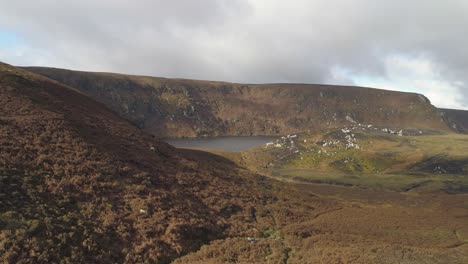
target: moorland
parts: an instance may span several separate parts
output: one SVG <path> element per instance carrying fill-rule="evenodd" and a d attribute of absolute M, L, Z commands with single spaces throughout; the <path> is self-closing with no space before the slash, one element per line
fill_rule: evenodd
<path fill-rule="evenodd" d="M 437 109 L 422 95 L 356 87 L 292 84 L 240 84 L 135 76 L 107 73 L 90 73 L 48 68 L 20 68 L 0 63 L 0 261 L 7 263 L 461 263 L 468 263 L 468 159 L 465 111 Z M 242 152 L 175 148 L 159 139 L 165 137 L 198 137 L 207 136 L 280 136 L 279 140 Z"/>

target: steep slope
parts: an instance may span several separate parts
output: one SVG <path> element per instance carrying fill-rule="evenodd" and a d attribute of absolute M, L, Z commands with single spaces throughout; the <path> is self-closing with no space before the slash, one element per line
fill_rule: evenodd
<path fill-rule="evenodd" d="M 440 109 L 440 110 L 444 115 L 445 119 L 449 120 L 453 129 L 463 133 L 468 133 L 468 111 L 464 110 L 446 109 Z"/>
<path fill-rule="evenodd" d="M 452 129 L 440 115 L 439 111 L 423 95 L 356 87 L 297 84 L 275 84 L 255 85 L 135 76 L 104 73 L 81 72 L 50 68 L 30 67 L 26 69 L 71 86 L 105 104 L 123 117 L 154 134 L 163 137 L 169 137 L 217 135 L 281 135 L 311 130 L 315 131 L 327 128 L 339 127 L 353 123 L 363 123 L 396 127 L 431 129 L 448 131 Z"/>
<path fill-rule="evenodd" d="M 79 263 L 152 262 L 164 263 L 194 250 L 211 240 L 232 235 L 239 235 L 255 226 L 249 218 L 256 205 L 265 204 L 270 198 L 264 188 L 269 187 L 267 183 L 258 184 L 262 179 L 239 169 L 223 159 L 212 155 L 189 152 L 180 152 L 144 133 L 103 106 L 80 93 L 53 81 L 1 63 L 0 73 L 0 263 L 55 263 L 62 262 Z"/>

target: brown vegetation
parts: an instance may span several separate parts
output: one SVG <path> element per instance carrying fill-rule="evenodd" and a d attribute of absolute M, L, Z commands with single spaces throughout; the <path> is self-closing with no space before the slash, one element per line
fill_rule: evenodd
<path fill-rule="evenodd" d="M 298 185 L 270 180 L 241 168 L 225 158 L 202 151 L 175 149 L 138 129 L 103 106 L 71 88 L 10 66 L 0 64 L 0 262 L 9 263 L 188 263 L 467 263 L 468 206 L 465 195 L 432 195 L 422 196 L 379 191 L 308 184 Z"/>
<path fill-rule="evenodd" d="M 410 128 L 444 130 L 453 130 L 453 122 L 441 116 L 439 111 L 422 95 L 366 88 L 323 85 L 295 84 L 270 84 L 258 85 L 148 77 L 101 73 L 82 72 L 48 68 L 31 67 L 26 69 L 76 88 L 93 98 L 103 103 L 120 115 L 149 132 L 162 137 L 183 137 L 233 135 L 282 135 L 307 131 L 317 131 L 326 128 L 336 128 L 356 122 L 377 125 Z"/>
<path fill-rule="evenodd" d="M 48 80 L 2 64 L 0 70 L 0 170 L 1 178 L 0 193 L 2 197 L 0 208 L 0 254 L 2 262 L 84 262 L 165 262 L 194 250 L 208 241 L 244 231 L 251 222 L 248 218 L 255 206 L 269 201 L 268 192 L 264 193 L 256 191 L 259 179 L 251 176 L 245 179 L 235 166 L 225 161 L 209 162 L 196 153 L 181 153 L 164 143 L 156 140 L 117 116 L 100 104 L 73 90 Z"/>

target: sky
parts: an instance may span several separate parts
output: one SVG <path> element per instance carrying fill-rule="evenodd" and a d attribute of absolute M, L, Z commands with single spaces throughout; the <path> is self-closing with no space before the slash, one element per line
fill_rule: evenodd
<path fill-rule="evenodd" d="M 170 0 L 36 0 L 0 0 L 0 61 L 19 66 L 46 66 L 79 70 L 114 72 L 143 75 L 252 83 L 291 82 L 354 85 L 425 94 L 437 107 L 468 109 L 468 15 L 468 0 L 326 0 Z"/>

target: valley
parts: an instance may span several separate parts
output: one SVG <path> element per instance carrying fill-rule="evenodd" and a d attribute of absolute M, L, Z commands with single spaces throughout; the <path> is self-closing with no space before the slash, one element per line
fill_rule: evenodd
<path fill-rule="evenodd" d="M 468 262 L 468 173 L 467 135 L 461 133 L 463 114 L 443 114 L 423 96 L 365 88 L 315 85 L 248 85 L 80 72 L 43 68 L 25 68 L 42 74 L 0 63 L 0 261 L 6 263 L 454 263 Z M 246 138 L 230 138 L 230 142 L 217 143 L 216 148 L 199 145 L 175 148 L 160 139 L 169 137 L 183 139 L 217 141 L 205 136 L 253 136 L 271 136 L 253 139 L 245 145 Z"/>
<path fill-rule="evenodd" d="M 286 225 L 282 232 L 284 243 L 289 247 L 287 263 L 398 263 L 402 261 L 409 263 L 462 263 L 468 260 L 466 253 L 468 246 L 467 232 L 468 206 L 468 158 L 467 149 L 468 136 L 439 131 L 395 129 L 361 124 L 334 130 L 286 135 L 259 147 L 240 152 L 232 152 L 209 149 L 209 151 L 227 158 L 244 167 L 290 186 L 302 194 L 336 202 L 337 207 L 302 219 L 297 223 Z M 219 250 L 218 245 L 204 247 L 198 252 L 181 259 L 193 263 L 217 263 L 216 259 L 230 252 L 234 255 L 233 262 L 246 263 L 253 260 L 240 257 L 232 251 Z M 245 247 L 241 249 L 250 253 L 251 247 Z M 255 264 L 265 260 L 256 259 Z"/>
<path fill-rule="evenodd" d="M 250 169 L 279 179 L 313 183 L 318 183 L 386 189 L 403 192 L 420 190 L 429 192 L 442 190 L 448 193 L 466 193 L 468 189 L 468 154 L 466 150 L 468 146 L 468 135 L 448 133 L 438 131 L 433 131 L 380 128 L 369 125 L 357 125 L 335 130 L 327 130 L 320 133 L 306 133 L 283 136 L 280 139 L 241 153 L 219 153 Z"/>
<path fill-rule="evenodd" d="M 346 1 L 192 0 L 158 1 L 6 1 L 0 5 L 0 264 L 468 264 L 468 54 L 467 49 L 468 1 Z"/>

